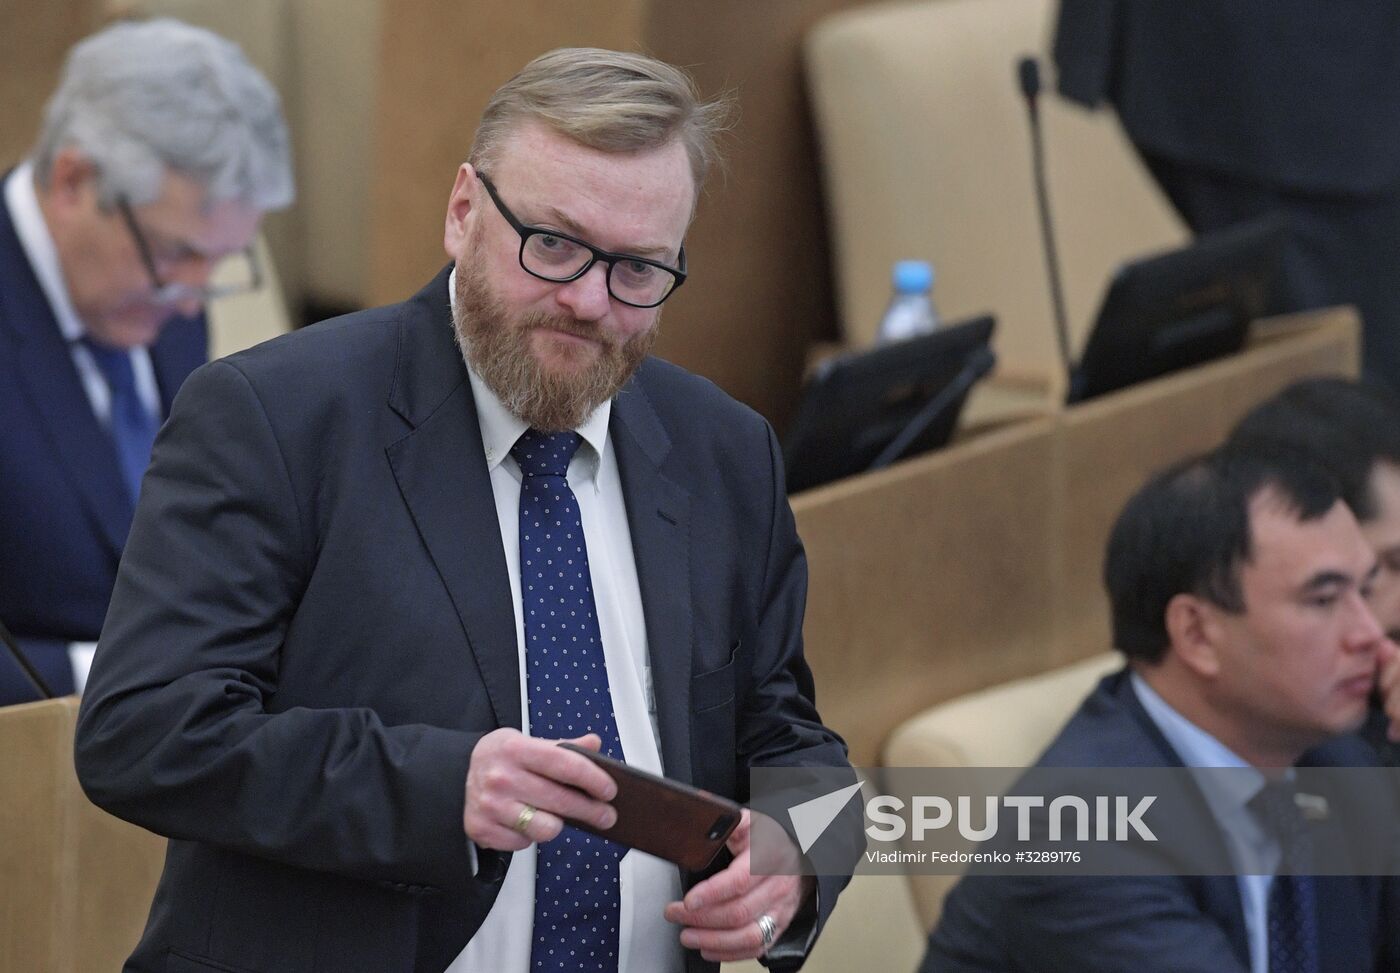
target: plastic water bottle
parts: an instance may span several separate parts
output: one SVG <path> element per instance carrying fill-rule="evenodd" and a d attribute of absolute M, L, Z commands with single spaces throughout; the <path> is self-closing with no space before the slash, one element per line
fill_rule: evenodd
<path fill-rule="evenodd" d="M 879 329 L 879 341 L 884 342 L 899 341 L 927 334 L 937 330 L 940 320 L 931 297 L 934 274 L 932 265 L 926 261 L 906 260 L 895 263 L 892 274 L 893 296 L 881 321 Z"/>

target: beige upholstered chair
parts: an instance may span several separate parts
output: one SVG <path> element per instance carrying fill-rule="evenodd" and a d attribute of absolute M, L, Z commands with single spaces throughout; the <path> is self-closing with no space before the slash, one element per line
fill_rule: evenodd
<path fill-rule="evenodd" d="M 253 292 L 219 299 L 211 303 L 208 310 L 210 333 L 210 359 L 220 358 L 291 330 L 291 323 L 277 267 L 263 236 L 259 235 L 255 247 L 263 279 L 262 287 Z M 220 275 L 217 270 L 213 280 L 218 281 Z"/>
<path fill-rule="evenodd" d="M 1180 244 L 1188 234 L 1124 139 L 1111 112 L 1087 113 L 1055 97 L 1047 50 L 1055 5 L 1051 0 L 929 0 L 865 7 L 835 14 L 812 30 L 805 47 L 808 81 L 822 153 L 839 304 L 846 342 L 857 346 L 870 343 L 890 292 L 889 269 L 898 258 L 929 259 L 936 265 L 935 300 L 946 320 L 991 310 L 999 318 L 996 345 L 1004 375 L 1041 375 L 1058 384 L 1061 376 L 1033 185 L 1026 109 L 1016 81 L 1016 61 L 1023 54 L 1040 53 L 1046 92 L 1041 100 L 1052 206 L 1055 213 L 1069 321 L 1078 352 L 1112 271 L 1123 259 Z"/>
<path fill-rule="evenodd" d="M 932 708 L 903 724 L 892 734 L 884 749 L 883 764 L 890 767 L 1023 767 L 1032 764 L 1102 676 L 1122 666 L 1122 655 L 1113 652 L 1097 655 L 1069 666 L 974 693 Z M 910 876 L 912 894 L 922 928 L 930 931 L 938 920 L 944 896 L 956 881 L 956 876 Z"/>

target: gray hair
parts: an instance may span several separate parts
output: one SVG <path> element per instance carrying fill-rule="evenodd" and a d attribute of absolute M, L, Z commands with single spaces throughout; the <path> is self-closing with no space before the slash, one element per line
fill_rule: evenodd
<path fill-rule="evenodd" d="M 40 136 L 32 155 L 39 185 L 47 187 L 58 152 L 72 146 L 97 165 L 100 202 L 110 207 L 120 195 L 139 206 L 157 199 L 166 171 L 177 171 L 204 186 L 209 203 L 235 200 L 264 211 L 283 208 L 295 198 L 288 133 L 277 92 L 235 44 L 212 33 L 170 18 L 114 24 L 77 44 L 68 55 L 58 89 L 48 103 Z"/>
<path fill-rule="evenodd" d="M 538 56 L 495 93 L 485 107 L 468 160 L 475 166 L 489 165 L 505 138 L 521 123 L 532 119 L 585 146 L 607 152 L 628 152 L 661 147 L 678 138 L 686 147 L 697 193 L 711 165 L 718 160 L 717 139 L 728 123 L 732 103 L 727 97 L 703 103 L 692 78 L 683 70 L 642 54 L 591 48 L 561 48 Z"/>

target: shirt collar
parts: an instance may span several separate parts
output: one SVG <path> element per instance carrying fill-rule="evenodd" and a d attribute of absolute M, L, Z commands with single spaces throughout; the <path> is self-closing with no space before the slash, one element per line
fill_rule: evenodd
<path fill-rule="evenodd" d="M 21 245 L 64 337 L 68 343 L 76 342 L 84 336 L 86 329 L 74 310 L 63 276 L 58 252 L 41 209 L 35 185 L 33 162 L 26 159 L 11 172 L 4 186 L 4 199 Z"/>
<path fill-rule="evenodd" d="M 1212 735 L 1194 724 L 1163 699 L 1135 670 L 1130 675 L 1131 686 L 1146 713 L 1188 768 L 1235 768 L 1239 772 L 1195 775 L 1207 800 L 1218 817 L 1243 809 L 1265 784 L 1264 775 Z"/>
<path fill-rule="evenodd" d="M 529 427 L 527 422 L 511 412 L 469 364 L 469 378 L 477 413 L 488 470 L 493 470 L 505 460 L 514 444 Z M 611 400 L 602 403 L 575 429 L 589 448 L 581 452 L 577 458 L 585 462 L 579 469 L 587 479 L 595 480 L 600 461 L 606 447 L 611 405 Z M 456 306 L 455 267 L 448 278 L 449 297 L 454 313 Z"/>

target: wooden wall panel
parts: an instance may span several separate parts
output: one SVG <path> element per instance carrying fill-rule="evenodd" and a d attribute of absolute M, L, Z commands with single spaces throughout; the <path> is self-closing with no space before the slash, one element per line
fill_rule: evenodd
<path fill-rule="evenodd" d="M 10 168 L 30 150 L 37 134 L 44 105 L 56 85 L 66 52 L 72 44 L 101 25 L 106 8 L 102 0 L 56 0 L 40 3 L 25 3 L 20 0 L 0 0 L 0 165 L 0 171 Z"/>
<path fill-rule="evenodd" d="M 643 0 L 577 0 L 568 4 L 544 0 L 513 0 L 509 4 L 487 0 L 384 0 L 381 10 L 378 101 L 367 117 L 375 129 L 375 158 L 370 203 L 369 300 L 373 305 L 402 300 L 414 293 L 447 261 L 442 245 L 444 214 L 457 167 L 465 160 L 479 116 L 490 94 L 536 55 L 559 46 L 577 45 L 631 48 L 638 46 Z"/>
<path fill-rule="evenodd" d="M 667 310 L 657 353 L 707 377 L 784 428 L 796 405 L 809 344 L 837 337 L 829 253 L 818 157 L 802 71 L 801 44 L 810 26 L 831 11 L 859 5 L 851 0 L 708 0 L 704 3 L 656 2 L 649 5 L 646 29 L 647 49 L 658 57 L 691 68 L 706 95 L 729 90 L 738 98 L 738 119 L 726 146 L 730 172 L 713 177 L 688 243 L 692 279 Z"/>

